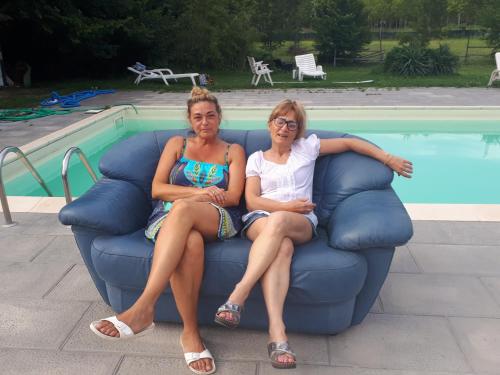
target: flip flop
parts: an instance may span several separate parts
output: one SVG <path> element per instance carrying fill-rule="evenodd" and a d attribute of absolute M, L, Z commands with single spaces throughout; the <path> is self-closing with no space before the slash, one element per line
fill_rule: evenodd
<path fill-rule="evenodd" d="M 199 353 L 197 352 L 188 352 L 183 354 L 187 365 L 189 370 L 198 375 L 207 375 L 212 374 L 216 372 L 216 367 L 214 359 L 211 353 L 206 347 L 204 343 L 202 343 L 205 350 Z M 206 371 L 197 370 L 191 367 L 190 364 L 204 358 L 208 358 L 211 359 L 212 365 L 212 370 L 205 372 Z M 184 347 L 181 340 L 179 340 L 181 347 L 184 353 Z"/>
<path fill-rule="evenodd" d="M 243 307 L 240 305 L 233 303 L 227 300 L 223 305 L 219 307 L 216 313 L 214 320 L 217 324 L 227 327 L 232 329 L 237 328 L 240 322 L 241 314 Z M 229 320 L 218 315 L 222 312 L 230 313 L 235 320 Z"/>
<path fill-rule="evenodd" d="M 129 339 L 134 337 L 138 337 L 151 333 L 155 326 L 153 322 L 151 325 L 138 333 L 134 333 L 130 327 L 122 321 L 118 320 L 116 316 L 106 318 L 97 321 L 93 321 L 90 325 L 90 329 L 98 336 L 104 339 L 111 340 L 122 340 Z M 97 329 L 97 324 L 102 321 L 107 321 L 111 323 L 119 333 L 119 337 L 115 337 L 104 334 Z"/>
<path fill-rule="evenodd" d="M 281 369 L 289 369 L 296 368 L 296 364 L 295 359 L 296 359 L 296 355 L 292 350 L 287 340 L 282 342 L 272 342 L 268 344 L 268 353 L 271 360 L 271 363 L 274 368 Z M 286 354 L 293 356 L 294 362 L 284 362 L 278 361 L 278 356 Z"/>

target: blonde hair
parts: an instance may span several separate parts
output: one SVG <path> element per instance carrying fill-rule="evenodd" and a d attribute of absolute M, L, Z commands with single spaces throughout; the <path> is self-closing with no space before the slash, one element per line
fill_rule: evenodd
<path fill-rule="evenodd" d="M 276 105 L 276 106 L 270 114 L 268 122 L 271 122 L 278 117 L 286 114 L 293 111 L 295 114 L 298 127 L 296 136 L 295 140 L 296 139 L 303 137 L 305 133 L 306 129 L 306 113 L 304 107 L 300 102 L 294 100 L 286 99 Z"/>
<path fill-rule="evenodd" d="M 196 86 L 191 90 L 191 97 L 187 100 L 188 118 L 191 114 L 191 109 L 193 105 L 202 102 L 209 102 L 214 104 L 216 108 L 217 113 L 221 116 L 222 115 L 222 111 L 217 98 L 211 93 L 207 89 Z"/>

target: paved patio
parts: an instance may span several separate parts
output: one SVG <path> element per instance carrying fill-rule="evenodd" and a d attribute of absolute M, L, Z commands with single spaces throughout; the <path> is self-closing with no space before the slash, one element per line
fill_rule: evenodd
<path fill-rule="evenodd" d="M 500 247 L 500 223 L 415 221 L 415 236 L 407 246 L 398 248 L 387 280 L 376 304 L 363 323 L 337 336 L 290 334 L 290 340 L 298 354 L 298 368 L 289 374 L 411 375 L 435 373 L 444 374 L 500 374 Z M 112 310 L 101 301 L 84 266 L 69 229 L 59 224 L 55 214 L 34 214 L 16 213 L 15 218 L 21 223 L 15 228 L 0 228 L 0 298 L 0 361 L 3 374 L 37 373 L 46 374 L 190 374 L 183 362 L 178 340 L 180 325 L 160 323 L 153 334 L 127 342 L 113 343 L 97 338 L 88 328 L 89 322 L 112 314 Z M 269 374 L 277 372 L 268 363 L 266 352 L 266 333 L 258 331 L 241 330 L 230 331 L 223 328 L 205 327 L 202 331 L 207 344 L 217 359 L 218 374 Z"/>
<path fill-rule="evenodd" d="M 276 371 L 268 364 L 265 332 L 245 330 L 228 331 L 222 328 L 204 327 L 202 332 L 208 346 L 217 359 L 218 374 L 241 374 L 264 375 L 276 373 L 301 374 L 372 375 L 467 374 L 500 374 L 500 222 L 414 221 L 415 234 L 408 245 L 398 248 L 387 280 L 374 307 L 363 323 L 337 336 L 290 334 L 290 341 L 298 355 L 298 369 L 291 371 Z M 153 334 L 126 342 L 112 343 L 99 339 L 87 329 L 90 321 L 109 315 L 113 312 L 100 299 L 81 259 L 69 229 L 58 223 L 56 214 L 13 213 L 13 218 L 20 224 L 12 228 L 0 228 L 0 359 L 2 374 L 191 374 L 184 364 L 178 341 L 180 325 L 160 323 Z M 335 90 L 256 91 L 218 94 L 223 105 L 272 105 L 285 96 L 298 98 L 310 105 L 500 105 L 500 89 L 405 89 L 401 90 L 349 90 L 339 93 Z M 0 124 L 0 148 L 6 144 L 21 145 L 73 122 L 75 118 L 88 115 L 77 113 L 72 115 L 35 120 L 24 134 L 10 135 L 24 124 Z M 115 97 L 115 101 L 143 104 L 160 104 L 183 105 L 187 94 L 159 94 L 134 92 Z M 100 102 L 87 105 L 100 105 L 111 98 L 103 96 Z"/>

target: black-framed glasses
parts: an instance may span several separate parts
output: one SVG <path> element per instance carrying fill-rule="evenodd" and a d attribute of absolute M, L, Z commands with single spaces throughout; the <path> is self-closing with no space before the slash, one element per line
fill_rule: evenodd
<path fill-rule="evenodd" d="M 287 119 L 282 117 L 278 117 L 274 119 L 274 124 L 279 128 L 281 128 L 286 125 L 289 131 L 292 131 L 297 130 L 298 127 L 298 123 L 294 120 L 285 120 Z"/>

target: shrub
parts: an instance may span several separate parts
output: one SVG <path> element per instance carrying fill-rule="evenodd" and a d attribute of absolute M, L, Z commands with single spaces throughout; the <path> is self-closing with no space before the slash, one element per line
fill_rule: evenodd
<path fill-rule="evenodd" d="M 458 57 L 452 54 L 447 45 L 441 45 L 435 49 L 426 48 L 419 44 L 408 44 L 393 48 L 387 55 L 384 66 L 385 71 L 404 76 L 417 76 L 436 75 L 451 74 L 455 72 L 458 66 Z"/>
<path fill-rule="evenodd" d="M 432 64 L 428 53 L 428 49 L 419 47 L 415 45 L 406 45 L 395 47 L 387 54 L 384 65 L 385 71 L 404 76 L 430 75 L 432 71 Z"/>
<path fill-rule="evenodd" d="M 452 54 L 450 50 L 448 45 L 440 45 L 438 48 L 429 50 L 430 56 L 432 60 L 433 64 L 433 74 L 438 75 L 448 74 L 452 74 L 456 72 L 458 65 L 459 60 L 458 56 Z"/>

